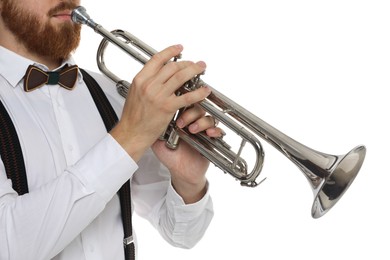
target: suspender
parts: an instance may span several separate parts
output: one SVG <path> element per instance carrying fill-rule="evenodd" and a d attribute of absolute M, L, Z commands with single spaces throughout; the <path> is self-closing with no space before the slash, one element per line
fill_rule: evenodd
<path fill-rule="evenodd" d="M 15 128 L 9 115 L 1 101 L 0 102 L 0 154 L 6 171 L 7 177 L 12 180 L 12 187 L 20 196 L 28 192 L 28 186 L 26 172 L 20 144 Z M 135 248 L 132 233 L 131 199 L 130 184 L 130 179 L 121 188 L 119 192 L 124 233 L 124 242 L 125 260 L 135 260 Z M 103 91 L 96 81 L 84 70 L 80 68 L 81 73 L 102 118 L 108 133 L 111 130 L 118 120 L 118 118 L 115 112 Z"/>
<path fill-rule="evenodd" d="M 22 151 L 16 131 L 11 119 L 2 102 L 0 100 L 0 154 L 7 174 L 7 178 L 12 180 L 12 185 L 14 190 L 20 195 L 28 193 L 28 188 L 25 168 Z"/>

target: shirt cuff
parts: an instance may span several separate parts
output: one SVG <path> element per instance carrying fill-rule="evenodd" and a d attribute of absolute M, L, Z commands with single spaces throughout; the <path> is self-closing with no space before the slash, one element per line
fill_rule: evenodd
<path fill-rule="evenodd" d="M 131 178 L 133 174 L 138 168 L 138 166 L 135 162 L 117 142 L 110 134 L 108 134 L 97 144 L 74 165 L 68 170 L 72 173 L 81 181 L 86 189 L 90 192 L 97 192 L 107 203 L 111 198 L 117 192 L 124 183 Z"/>
<path fill-rule="evenodd" d="M 168 207 L 168 211 L 174 213 L 175 218 L 177 222 L 187 222 L 198 217 L 203 213 L 205 209 L 212 207 L 211 199 L 209 191 L 209 184 L 207 181 L 206 186 L 207 190 L 205 195 L 198 202 L 190 204 L 186 204 L 180 195 L 176 192 L 171 183 L 168 188 L 166 199 Z"/>

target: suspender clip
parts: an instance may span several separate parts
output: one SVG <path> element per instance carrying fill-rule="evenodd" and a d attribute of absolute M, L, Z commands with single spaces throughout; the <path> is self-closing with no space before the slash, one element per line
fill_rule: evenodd
<path fill-rule="evenodd" d="M 131 236 L 127 237 L 123 239 L 124 246 L 125 248 L 129 245 L 135 242 L 134 241 L 132 234 Z"/>

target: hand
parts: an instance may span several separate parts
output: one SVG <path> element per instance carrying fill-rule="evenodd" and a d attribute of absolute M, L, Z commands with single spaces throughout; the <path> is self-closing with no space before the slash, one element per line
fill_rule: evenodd
<path fill-rule="evenodd" d="M 171 172 L 172 184 L 175 189 L 181 196 L 186 203 L 193 203 L 202 198 L 206 191 L 206 179 L 205 175 L 209 165 L 209 161 L 203 156 L 182 140 L 179 144 L 177 150 L 168 149 L 165 145 L 165 141 L 157 141 L 152 147 L 156 155 L 159 159 Z M 194 134 L 204 131 L 210 137 L 219 137 L 225 134 L 223 130 L 217 127 L 214 118 L 205 114 L 201 107 L 196 103 L 192 108 L 186 110 L 176 122 L 179 128 L 187 127 L 190 132 Z"/>
<path fill-rule="evenodd" d="M 174 57 L 180 54 L 184 48 L 180 45 L 176 45 L 167 48 L 161 52 L 155 54 L 143 68 L 135 77 L 129 90 L 129 93 L 124 106 L 122 115 L 118 123 L 110 133 L 116 139 L 135 161 L 139 160 L 147 148 L 151 146 L 158 138 L 160 134 L 164 131 L 175 113 L 179 109 L 201 101 L 209 95 L 211 91 L 206 86 L 176 97 L 175 91 L 180 88 L 183 84 L 195 76 L 202 73 L 205 69 L 205 62 L 200 62 L 196 63 L 188 61 L 168 62 Z"/>

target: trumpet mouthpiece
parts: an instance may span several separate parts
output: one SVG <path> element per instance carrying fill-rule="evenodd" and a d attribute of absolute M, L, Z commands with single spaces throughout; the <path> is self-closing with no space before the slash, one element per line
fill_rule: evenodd
<path fill-rule="evenodd" d="M 71 19 L 74 23 L 86 25 L 92 28 L 95 28 L 97 25 L 90 17 L 87 13 L 85 8 L 83 6 L 79 6 L 73 10 L 71 15 Z"/>

